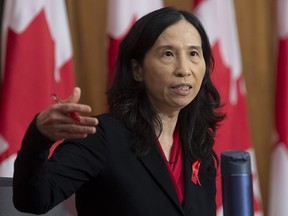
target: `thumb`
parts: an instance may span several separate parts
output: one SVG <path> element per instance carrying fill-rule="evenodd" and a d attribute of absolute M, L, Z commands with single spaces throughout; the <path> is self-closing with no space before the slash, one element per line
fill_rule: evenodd
<path fill-rule="evenodd" d="M 72 94 L 65 100 L 65 102 L 72 103 L 78 103 L 79 100 L 81 95 L 81 89 L 79 87 L 75 87 L 73 90 Z"/>

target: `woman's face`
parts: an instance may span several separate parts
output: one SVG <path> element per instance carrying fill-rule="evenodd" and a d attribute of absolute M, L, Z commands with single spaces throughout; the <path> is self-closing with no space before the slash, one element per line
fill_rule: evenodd
<path fill-rule="evenodd" d="M 151 49 L 147 52 L 144 58 L 143 65 L 133 62 L 133 70 L 135 79 L 138 81 L 144 82 L 148 97 L 157 112 L 168 114 L 172 112 L 178 112 L 192 101 L 196 96 L 199 91 L 205 72 L 206 67 L 202 51 L 201 42 L 201 38 L 195 27 L 185 20 L 182 20 L 170 26 L 163 31 L 155 42 Z"/>

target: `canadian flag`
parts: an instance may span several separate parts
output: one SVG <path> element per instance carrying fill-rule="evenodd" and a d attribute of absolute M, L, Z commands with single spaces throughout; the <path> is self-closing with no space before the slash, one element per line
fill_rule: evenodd
<path fill-rule="evenodd" d="M 245 84 L 242 73 L 242 68 L 241 57 L 238 39 L 237 26 L 235 16 L 233 1 L 229 0 L 194 0 L 194 4 L 195 14 L 202 22 L 210 40 L 215 61 L 215 67 L 212 73 L 212 78 L 221 95 L 222 103 L 225 105 L 223 109 L 227 114 L 227 118 L 222 122 L 217 133 L 215 149 L 219 157 L 222 151 L 227 150 L 241 150 L 248 151 L 251 156 L 252 170 L 253 174 L 254 206 L 255 216 L 262 216 L 261 198 L 258 179 L 255 156 L 250 135 L 248 121 L 248 115 L 246 109 L 246 93 Z M 218 174 L 217 183 L 217 195 L 216 199 L 218 216 L 223 215 L 221 178 Z"/>
<path fill-rule="evenodd" d="M 4 5 L 1 48 L 2 46 L 2 58 L 0 108 L 0 176 L 11 177 L 13 174 L 13 165 L 17 152 L 20 147 L 23 136 L 29 124 L 35 115 L 53 103 L 50 97 L 51 93 L 55 93 L 62 97 L 68 96 L 72 91 L 75 83 L 72 59 L 72 49 L 66 13 L 66 6 L 64 0 L 24 0 L 6 0 Z"/>
<path fill-rule="evenodd" d="M 276 0 L 277 39 L 278 45 L 278 52 L 276 93 L 275 114 L 277 137 L 273 150 L 271 160 L 271 167 L 270 172 L 271 178 L 270 184 L 269 209 L 268 211 L 270 216 L 288 216 L 288 207 L 287 203 L 288 197 L 288 184 L 287 186 L 288 178 L 288 60 L 288 12 L 287 14 L 288 6 L 288 0 Z"/>
<path fill-rule="evenodd" d="M 114 68 L 116 61 L 118 53 L 118 48 L 122 40 L 131 27 L 139 18 L 148 13 L 159 8 L 163 7 L 163 3 L 162 0 L 136 0 L 138 1 L 132 0 L 108 0 L 108 35 L 109 39 L 108 62 L 108 84 L 110 84 L 114 77 Z"/>

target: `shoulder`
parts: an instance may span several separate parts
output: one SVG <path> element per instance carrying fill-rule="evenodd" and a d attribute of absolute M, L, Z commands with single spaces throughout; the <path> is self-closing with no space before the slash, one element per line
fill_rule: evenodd
<path fill-rule="evenodd" d="M 114 117 L 115 116 L 110 113 L 105 113 L 101 114 L 94 117 L 96 118 L 100 121 L 100 125 L 102 123 L 106 124 L 113 123 L 119 122 L 118 123 L 122 122 L 120 120 Z"/>
<path fill-rule="evenodd" d="M 124 122 L 116 118 L 110 113 L 105 113 L 103 114 L 102 114 L 95 116 L 99 121 L 97 128 L 101 128 L 107 130 L 107 129 L 112 130 L 118 130 L 120 128 L 125 128 Z"/>
<path fill-rule="evenodd" d="M 107 138 L 108 140 L 110 139 L 114 140 L 117 136 L 119 140 L 120 139 L 126 137 L 127 137 L 128 134 L 131 134 L 131 132 L 125 125 L 125 123 L 121 120 L 115 117 L 113 114 L 109 113 L 106 113 L 102 114 L 95 116 L 99 121 L 99 123 L 96 128 L 96 136 L 103 136 Z"/>

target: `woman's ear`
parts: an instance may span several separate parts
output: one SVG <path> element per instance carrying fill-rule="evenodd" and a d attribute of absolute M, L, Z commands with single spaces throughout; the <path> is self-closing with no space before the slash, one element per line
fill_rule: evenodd
<path fill-rule="evenodd" d="M 135 80 L 139 82 L 142 82 L 143 81 L 142 68 L 140 64 L 134 59 L 131 60 L 132 65 L 133 75 Z"/>

